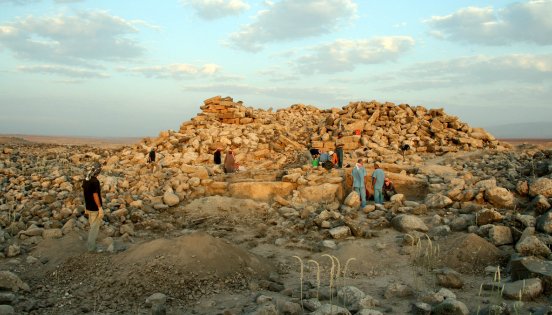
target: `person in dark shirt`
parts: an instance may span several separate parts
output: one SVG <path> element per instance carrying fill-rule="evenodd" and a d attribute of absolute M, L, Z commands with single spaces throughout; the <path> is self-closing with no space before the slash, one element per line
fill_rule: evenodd
<path fill-rule="evenodd" d="M 222 162 L 221 153 L 222 155 L 222 149 L 218 147 L 214 153 L 214 162 L 216 165 L 220 165 Z"/>
<path fill-rule="evenodd" d="M 96 251 L 96 238 L 97 238 L 104 214 L 102 204 L 100 183 L 97 177 L 101 170 L 101 164 L 97 162 L 90 167 L 86 169 L 84 178 L 82 184 L 83 191 L 86 210 L 84 214 L 88 215 L 88 219 L 90 224 L 90 228 L 87 241 L 87 247 L 89 251 Z"/>
<path fill-rule="evenodd" d="M 154 163 L 156 158 L 156 149 L 154 148 L 152 148 L 149 153 L 148 155 L 148 159 L 147 162 L 150 163 Z"/>
<path fill-rule="evenodd" d="M 344 145 L 341 139 L 342 137 L 342 132 L 338 133 L 337 138 L 335 143 L 336 149 L 337 159 L 337 168 L 341 168 L 343 167 L 344 153 L 343 149 Z"/>
<path fill-rule="evenodd" d="M 390 200 L 391 197 L 396 194 L 396 191 L 392 182 L 389 178 L 386 177 L 384 181 L 383 190 L 383 194 L 385 199 Z"/>

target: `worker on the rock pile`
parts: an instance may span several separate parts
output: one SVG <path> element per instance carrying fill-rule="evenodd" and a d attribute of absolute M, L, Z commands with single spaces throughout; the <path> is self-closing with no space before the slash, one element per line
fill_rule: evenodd
<path fill-rule="evenodd" d="M 338 156 L 336 152 L 332 151 L 329 152 L 330 157 L 330 161 L 331 161 L 334 167 L 337 167 L 338 163 Z"/>
<path fill-rule="evenodd" d="M 385 176 L 384 172 L 379 166 L 376 162 L 374 165 L 374 171 L 372 174 L 372 184 L 374 191 L 374 198 L 375 204 L 383 204 L 383 191 L 382 191 L 384 183 Z"/>
<path fill-rule="evenodd" d="M 330 160 L 330 158 L 329 154 L 322 149 L 320 149 L 319 161 L 319 165 L 324 165 L 322 164 Z"/>
<path fill-rule="evenodd" d="M 103 221 L 104 212 L 102 207 L 102 203 L 100 183 L 97 177 L 101 170 L 101 164 L 97 162 L 85 170 L 85 177 L 82 183 L 85 203 L 85 213 L 88 217 L 88 220 L 90 224 L 90 228 L 87 241 L 87 245 L 88 251 L 96 251 L 96 239 L 98 235 L 100 227 Z"/>
<path fill-rule="evenodd" d="M 220 165 L 222 162 L 222 148 L 219 147 L 215 150 L 214 155 L 214 162 L 216 165 Z"/>
<path fill-rule="evenodd" d="M 151 148 L 151 149 L 148 154 L 147 164 L 148 162 L 148 164 L 153 163 L 155 162 L 156 156 L 156 150 L 155 148 Z"/>
<path fill-rule="evenodd" d="M 343 133 L 339 132 L 335 143 L 337 156 L 337 168 L 342 168 L 343 166 L 344 153 L 343 150 L 344 145 L 342 141 L 341 142 L 342 134 Z"/>
<path fill-rule="evenodd" d="M 366 205 L 366 190 L 367 174 L 365 169 L 363 165 L 363 160 L 359 159 L 356 164 L 352 171 L 353 183 L 353 190 L 358 193 L 361 199 L 361 208 L 364 208 Z"/>
<path fill-rule="evenodd" d="M 236 163 L 234 154 L 232 150 L 229 150 L 227 154 L 226 155 L 224 163 L 224 169 L 225 173 L 231 173 L 236 172 L 239 168 L 239 164 Z"/>
<path fill-rule="evenodd" d="M 383 193 L 384 197 L 386 200 L 390 200 L 391 197 L 397 193 L 394 186 L 392 181 L 387 177 L 385 177 L 383 188 Z"/>

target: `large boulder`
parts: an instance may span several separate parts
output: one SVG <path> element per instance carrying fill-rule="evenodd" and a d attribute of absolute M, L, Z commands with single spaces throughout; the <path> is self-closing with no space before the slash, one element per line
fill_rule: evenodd
<path fill-rule="evenodd" d="M 497 246 L 508 244 L 512 244 L 513 242 L 513 238 L 512 233 L 510 227 L 505 226 L 501 226 L 495 225 L 489 230 L 489 237 L 492 243 Z"/>
<path fill-rule="evenodd" d="M 447 266 L 463 273 L 475 273 L 481 271 L 484 266 L 493 265 L 498 265 L 502 263 L 507 259 L 508 255 L 499 249 L 494 245 L 483 238 L 473 233 L 459 235 L 454 238 L 446 240 L 440 247 L 442 252 L 443 263 Z"/>
<path fill-rule="evenodd" d="M 536 230 L 542 232 L 547 233 L 552 235 L 552 210 L 551 210 L 542 215 L 537 218 L 536 223 Z"/>
<path fill-rule="evenodd" d="M 291 194 L 291 193 L 295 188 L 295 184 L 287 182 L 239 182 L 227 185 L 231 196 L 236 198 L 251 199 L 259 201 L 271 201 L 276 195 L 284 198 Z"/>
<path fill-rule="evenodd" d="M 427 232 L 429 230 L 425 223 L 418 217 L 416 216 L 404 214 L 400 214 L 393 218 L 391 222 L 394 228 L 399 231 L 407 233 L 413 231 Z"/>
<path fill-rule="evenodd" d="M 439 209 L 445 208 L 453 204 L 453 201 L 448 197 L 441 194 L 428 194 L 424 202 L 426 204 L 428 208 Z"/>
<path fill-rule="evenodd" d="M 552 179 L 543 177 L 541 177 L 532 182 L 529 187 L 529 195 L 534 196 L 539 195 L 539 194 L 544 196 L 544 197 L 548 198 L 552 197 Z"/>
<path fill-rule="evenodd" d="M 497 207 L 502 208 L 513 208 L 515 204 L 515 198 L 513 194 L 505 188 L 499 187 L 493 187 L 485 191 L 485 198 L 492 204 Z"/>
<path fill-rule="evenodd" d="M 300 196 L 307 201 L 315 203 L 328 202 L 332 202 L 339 198 L 340 190 L 342 185 L 336 184 L 325 183 L 320 185 L 303 187 L 299 189 Z"/>
<path fill-rule="evenodd" d="M 10 290 L 16 292 L 20 289 L 24 290 L 25 291 L 30 291 L 30 287 L 25 283 L 15 274 L 9 271 L 0 271 L 0 289 L 5 289 Z"/>
<path fill-rule="evenodd" d="M 507 299 L 516 300 L 521 300 L 525 301 L 534 299 L 541 295 L 543 291 L 542 281 L 538 278 L 531 278 L 529 279 L 520 280 L 504 284 L 503 294 Z"/>
<path fill-rule="evenodd" d="M 524 256 L 535 256 L 548 257 L 552 253 L 549 247 L 537 237 L 533 235 L 528 235 L 530 236 L 523 237 L 519 240 L 515 246 L 517 252 Z"/>
<path fill-rule="evenodd" d="M 196 177 L 201 179 L 205 179 L 209 178 L 209 172 L 206 167 L 202 166 L 196 166 L 184 164 L 182 164 L 180 168 L 184 173 L 188 174 L 189 177 Z"/>
<path fill-rule="evenodd" d="M 177 195 L 170 191 L 166 191 L 163 196 L 163 202 L 168 206 L 173 206 L 177 205 L 180 201 L 180 199 Z"/>
<path fill-rule="evenodd" d="M 345 205 L 355 209 L 359 207 L 361 204 L 361 200 L 359 194 L 355 191 L 353 191 L 345 198 L 344 203 Z"/>
<path fill-rule="evenodd" d="M 543 286 L 545 291 L 552 292 L 552 261 L 543 260 L 533 256 L 527 257 L 516 257 L 510 261 L 510 272 L 512 280 L 514 281 L 532 278 L 538 278 L 542 280 Z"/>

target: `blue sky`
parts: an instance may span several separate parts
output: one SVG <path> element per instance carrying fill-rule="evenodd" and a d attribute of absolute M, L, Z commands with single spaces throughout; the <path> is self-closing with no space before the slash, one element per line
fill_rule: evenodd
<path fill-rule="evenodd" d="M 255 108 L 283 108 L 298 103 L 311 104 L 321 108 L 340 107 L 357 100 L 404 103 L 432 108 L 441 108 L 474 126 L 485 127 L 514 123 L 552 122 L 552 0 L 510 1 L 424 1 L 284 0 L 262 1 L 240 0 L 91 1 L 65 0 L 0 0 L 0 133 L 94 136 L 152 136 L 165 129 L 178 129 L 180 124 L 196 115 L 203 100 L 216 95 L 231 96 Z"/>

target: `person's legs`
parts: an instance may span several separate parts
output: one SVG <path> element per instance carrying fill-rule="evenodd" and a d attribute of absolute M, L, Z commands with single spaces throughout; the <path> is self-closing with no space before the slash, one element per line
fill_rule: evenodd
<path fill-rule="evenodd" d="M 358 188 L 360 187 L 355 187 L 353 188 L 356 193 L 359 194 L 361 201 L 361 208 L 364 208 L 366 205 L 366 193 L 364 187 Z"/>
<path fill-rule="evenodd" d="M 87 245 L 88 250 L 93 252 L 96 248 L 96 239 L 98 235 L 102 220 L 98 218 L 98 211 L 89 211 L 89 218 L 90 228 L 88 236 Z"/>
<path fill-rule="evenodd" d="M 379 189 L 375 188 L 374 191 L 374 200 L 376 204 L 383 204 L 383 198 L 382 189 Z"/>
<path fill-rule="evenodd" d="M 367 204 L 366 199 L 366 191 L 365 187 L 361 187 L 360 190 L 361 204 L 361 208 L 364 208 L 366 205 Z"/>

